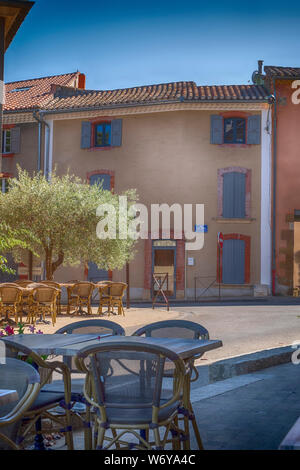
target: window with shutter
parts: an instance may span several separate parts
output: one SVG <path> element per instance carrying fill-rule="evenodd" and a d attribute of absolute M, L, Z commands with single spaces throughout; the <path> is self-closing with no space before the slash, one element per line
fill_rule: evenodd
<path fill-rule="evenodd" d="M 246 202 L 246 176 L 244 173 L 236 172 L 232 172 L 230 173 L 225 173 L 223 176 L 223 214 L 222 214 L 224 218 L 245 218 L 246 214 L 245 208 Z"/>
<path fill-rule="evenodd" d="M 116 119 L 109 121 L 99 121 L 95 123 L 92 123 L 88 121 L 82 121 L 81 140 L 81 148 L 91 148 L 98 149 L 104 148 L 117 147 L 122 145 L 122 119 Z"/>

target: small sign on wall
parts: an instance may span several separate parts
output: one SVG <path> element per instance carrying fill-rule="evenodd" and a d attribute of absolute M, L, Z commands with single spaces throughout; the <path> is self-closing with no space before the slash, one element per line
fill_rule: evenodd
<path fill-rule="evenodd" d="M 187 265 L 190 266 L 194 266 L 195 264 L 195 259 L 192 257 L 188 257 L 187 261 Z"/>
<path fill-rule="evenodd" d="M 197 233 L 204 233 L 208 232 L 208 226 L 206 225 L 195 225 L 194 230 Z"/>

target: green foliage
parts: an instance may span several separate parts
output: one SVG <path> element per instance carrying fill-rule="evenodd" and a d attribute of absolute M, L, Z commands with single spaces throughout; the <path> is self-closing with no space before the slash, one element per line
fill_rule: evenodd
<path fill-rule="evenodd" d="M 55 170 L 51 176 L 51 182 L 47 180 L 41 173 L 35 174 L 31 177 L 27 172 L 18 168 L 18 177 L 10 180 L 8 192 L 0 195 L 0 210 L 1 218 L 14 230 L 23 231 L 23 239 L 29 249 L 45 259 L 47 278 L 51 279 L 55 270 L 60 264 L 69 265 L 90 261 L 97 264 L 100 269 L 120 269 L 133 257 L 134 241 L 129 238 L 124 240 L 116 239 L 98 239 L 96 235 L 96 226 L 100 219 L 96 214 L 97 207 L 101 204 L 109 204 L 113 205 L 117 213 L 123 209 L 119 208 L 119 196 L 108 191 L 104 191 L 100 185 L 90 185 L 72 175 L 57 176 Z M 136 202 L 136 190 L 131 190 L 124 193 L 128 199 L 128 207 Z"/>
<path fill-rule="evenodd" d="M 28 248 L 28 244 L 25 240 L 25 238 L 32 239 L 32 236 L 30 232 L 26 230 L 22 230 L 12 229 L 8 224 L 3 221 L 3 215 L 1 218 L 2 220 L 0 224 L 0 271 L 5 272 L 14 275 L 15 271 L 7 267 L 7 258 L 3 254 L 19 249 L 23 249 Z"/>

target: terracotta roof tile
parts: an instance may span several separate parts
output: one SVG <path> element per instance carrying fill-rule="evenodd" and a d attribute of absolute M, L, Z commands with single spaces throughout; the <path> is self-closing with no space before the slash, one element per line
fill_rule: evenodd
<path fill-rule="evenodd" d="M 100 91 L 94 90 L 73 90 L 73 96 L 69 96 L 65 89 L 58 87 L 53 99 L 46 104 L 43 109 L 52 110 L 76 109 L 94 107 L 105 107 L 130 104 L 150 104 L 154 102 L 171 102 L 175 100 L 190 101 L 198 102 L 205 101 L 267 101 L 268 92 L 263 86 L 255 85 L 249 85 L 197 86 L 195 82 L 190 81 L 186 82 L 175 82 L 121 89 Z"/>
<path fill-rule="evenodd" d="M 285 78 L 299 78 L 300 76 L 300 67 L 292 67 L 272 66 L 264 66 L 264 72 L 268 75 L 269 75 L 280 78 L 280 77 Z"/>
<path fill-rule="evenodd" d="M 9 110 L 30 109 L 45 106 L 48 101 L 53 99 L 53 85 L 66 86 L 72 87 L 76 86 L 77 78 L 80 74 L 80 72 L 73 73 L 69 73 L 65 74 L 20 81 L 5 83 L 5 100 L 4 111 Z"/>

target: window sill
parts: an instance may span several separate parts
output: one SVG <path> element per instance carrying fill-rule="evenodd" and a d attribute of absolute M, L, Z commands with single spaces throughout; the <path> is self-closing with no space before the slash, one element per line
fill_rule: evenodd
<path fill-rule="evenodd" d="M 229 218 L 217 217 L 211 219 L 219 223 L 232 224 L 236 223 L 241 224 L 248 224 L 257 220 L 254 218 Z"/>
<path fill-rule="evenodd" d="M 115 148 L 111 146 L 106 146 L 104 147 L 91 147 L 87 150 L 92 151 L 107 151 L 113 149 L 111 148 Z"/>
<path fill-rule="evenodd" d="M 2 158 L 10 158 L 14 157 L 15 154 L 13 153 L 2 153 Z"/>
<path fill-rule="evenodd" d="M 252 146 L 254 144 L 238 143 L 222 143 L 224 144 L 219 144 L 218 143 L 219 147 L 232 148 L 247 148 Z"/>

